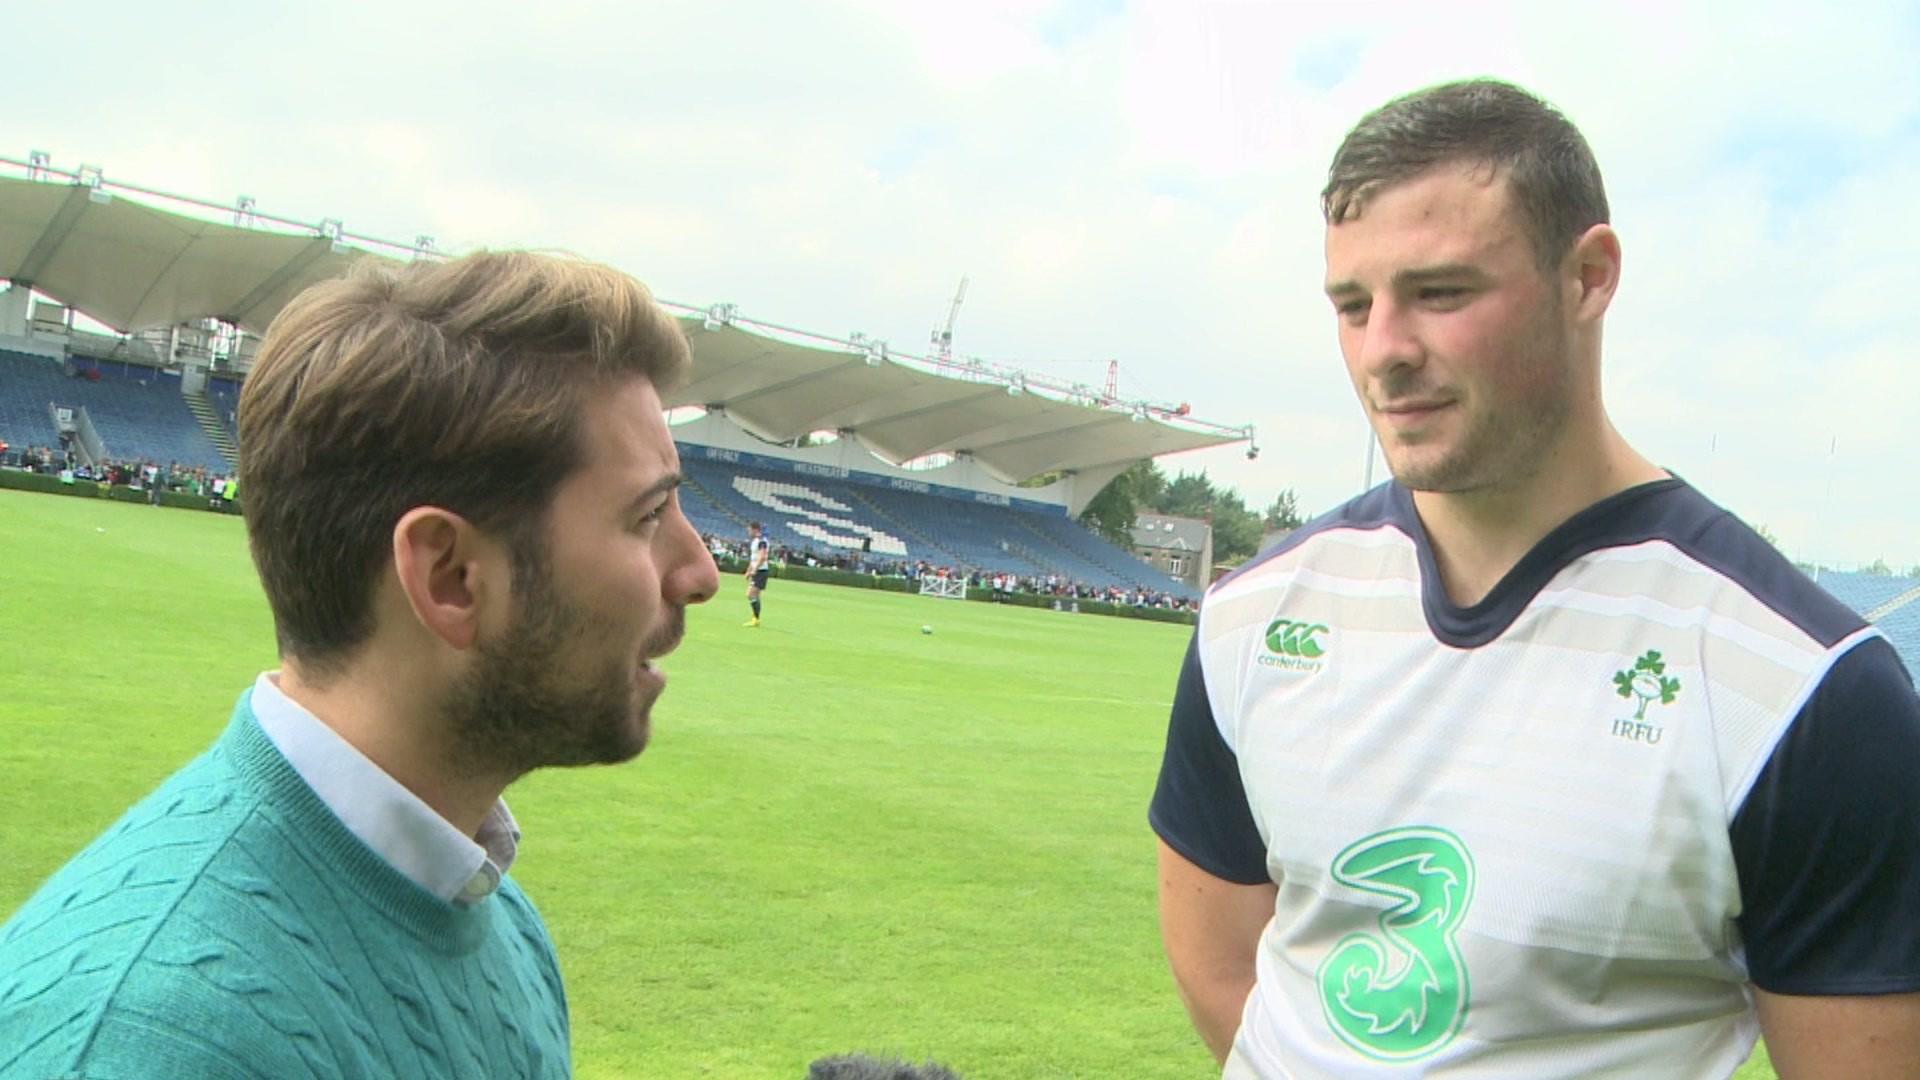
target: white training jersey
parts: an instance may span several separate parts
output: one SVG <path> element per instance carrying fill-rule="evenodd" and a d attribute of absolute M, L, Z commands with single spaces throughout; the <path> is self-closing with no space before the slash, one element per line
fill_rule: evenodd
<path fill-rule="evenodd" d="M 1483 602 L 1464 609 L 1447 600 L 1408 491 L 1390 483 L 1307 527 L 1209 592 L 1182 677 L 1151 821 L 1163 840 L 1203 870 L 1229 881 L 1278 885 L 1274 916 L 1260 940 L 1256 978 L 1226 1070 L 1227 1077 L 1726 1077 L 1746 1059 L 1758 1034 L 1749 983 L 1787 994 L 1838 994 L 1920 989 L 1920 710 L 1910 677 L 1877 631 L 1810 583 L 1750 530 L 1677 479 L 1634 488 L 1578 514 L 1529 553 Z"/>

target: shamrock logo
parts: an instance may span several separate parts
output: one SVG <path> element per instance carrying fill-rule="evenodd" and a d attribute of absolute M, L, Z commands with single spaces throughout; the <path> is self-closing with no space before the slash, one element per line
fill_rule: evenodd
<path fill-rule="evenodd" d="M 1648 706 L 1657 698 L 1662 705 L 1672 704 L 1682 686 L 1679 679 L 1665 676 L 1666 666 L 1658 650 L 1649 650 L 1638 658 L 1632 667 L 1615 673 L 1613 680 L 1619 696 L 1623 699 L 1637 697 L 1641 700 L 1634 721 L 1643 720 Z"/>

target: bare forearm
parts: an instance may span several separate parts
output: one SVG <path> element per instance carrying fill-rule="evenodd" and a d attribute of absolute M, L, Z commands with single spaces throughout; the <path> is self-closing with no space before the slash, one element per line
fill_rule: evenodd
<path fill-rule="evenodd" d="M 1224 1064 L 1240 1025 L 1245 1002 L 1254 985 L 1254 975 L 1250 965 L 1243 978 L 1224 978 L 1220 977 L 1185 979 L 1176 976 L 1182 998 L 1195 1029 L 1218 1061 Z"/>
<path fill-rule="evenodd" d="M 1177 987 L 1193 1024 L 1218 1061 L 1225 1061 L 1240 1025 L 1245 1003 L 1256 982 L 1256 961 L 1261 933 L 1272 914 L 1275 892 L 1273 885 L 1243 885 L 1221 880 L 1201 870 L 1162 842 L 1159 847 L 1160 901 L 1163 940 Z"/>

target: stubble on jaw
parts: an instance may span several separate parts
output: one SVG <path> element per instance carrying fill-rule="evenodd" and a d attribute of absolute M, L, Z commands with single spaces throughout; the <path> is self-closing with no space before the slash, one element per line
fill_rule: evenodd
<path fill-rule="evenodd" d="M 1573 379 L 1571 346 L 1560 329 L 1559 296 L 1549 291 L 1549 300 L 1538 313 L 1520 345 L 1542 381 L 1530 394 L 1525 408 L 1510 403 L 1470 418 L 1454 447 L 1431 462 L 1409 461 L 1388 449 L 1387 460 L 1396 480 L 1410 490 L 1439 494 L 1460 494 L 1506 485 L 1533 475 L 1543 465 L 1548 447 L 1565 425 L 1572 409 Z M 1388 384 L 1382 388 L 1388 399 L 1418 395 L 1418 386 Z M 1382 445 L 1391 446 L 1391 433 L 1381 434 Z"/>

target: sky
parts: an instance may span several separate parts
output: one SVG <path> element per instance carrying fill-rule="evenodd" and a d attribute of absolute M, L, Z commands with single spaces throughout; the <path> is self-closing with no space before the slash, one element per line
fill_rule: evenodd
<path fill-rule="evenodd" d="M 10 106 L 0 117 L 0 155 L 48 151 L 56 168 L 101 165 L 107 178 L 223 202 L 251 194 L 261 211 L 403 242 L 424 233 L 452 252 L 484 245 L 564 248 L 623 268 L 676 302 L 736 304 L 744 316 L 842 337 L 856 331 L 922 353 L 964 273 L 971 282 L 953 334 L 956 353 L 1095 385 L 1118 360 L 1121 396 L 1190 404 L 1196 417 L 1257 427 L 1262 456 L 1250 462 L 1239 447 L 1164 457 L 1167 472 L 1204 471 L 1258 508 L 1289 487 L 1309 513 L 1332 508 L 1362 488 L 1368 431 L 1342 367 L 1326 298 L 1318 195 L 1332 151 L 1361 115 L 1403 92 L 1450 79 L 1488 74 L 1518 82 L 1564 109 L 1595 148 L 1624 250 L 1623 284 L 1606 322 L 1604 386 L 1614 424 L 1642 451 L 1776 537 L 1794 558 L 1833 566 L 1920 565 L 1920 304 L 1906 291 L 1920 236 L 1920 7 L 1869 0 L 1844 7 L 1757 4 L 1313 3 L 1075 0 L 442 3 L 176 4 L 38 4 L 9 57 Z"/>

